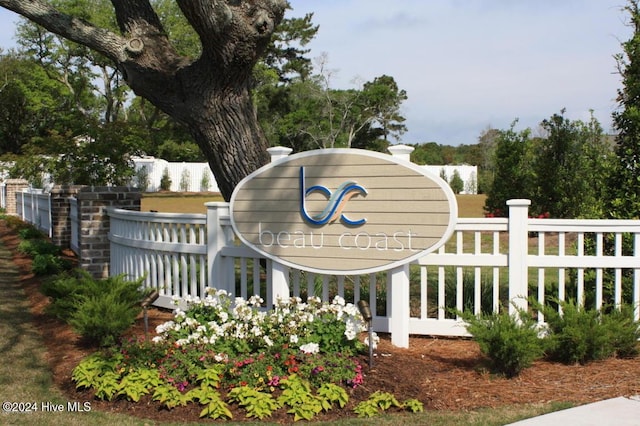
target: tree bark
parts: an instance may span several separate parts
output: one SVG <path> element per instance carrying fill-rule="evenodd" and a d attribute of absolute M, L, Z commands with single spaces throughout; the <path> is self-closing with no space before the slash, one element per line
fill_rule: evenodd
<path fill-rule="evenodd" d="M 99 52 L 113 61 L 132 90 L 187 126 L 207 159 L 224 198 L 228 201 L 237 183 L 248 174 L 269 161 L 267 151 L 268 143 L 258 124 L 250 92 L 252 69 L 265 50 L 276 26 L 281 22 L 288 3 L 284 0 L 175 0 L 179 7 L 200 38 L 203 52 L 199 58 L 183 58 L 173 48 L 159 19 L 148 0 L 111 0 L 120 30 L 120 35 L 59 11 L 45 0 L 0 0 L 0 6 L 13 11 L 55 33 Z"/>

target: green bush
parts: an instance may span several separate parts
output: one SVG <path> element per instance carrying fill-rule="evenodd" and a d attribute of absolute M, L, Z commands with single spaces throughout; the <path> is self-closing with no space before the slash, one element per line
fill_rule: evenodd
<path fill-rule="evenodd" d="M 72 267 L 69 261 L 53 254 L 36 254 L 33 258 L 31 267 L 32 271 L 35 275 L 50 275 L 57 274 Z"/>
<path fill-rule="evenodd" d="M 561 307 L 560 312 L 551 306 L 537 307 L 544 313 L 548 328 L 548 335 L 545 339 L 545 346 L 547 357 L 551 360 L 569 364 L 577 363 L 584 364 L 591 361 L 605 359 L 616 355 L 627 357 L 637 354 L 637 340 L 640 335 L 638 329 L 638 323 L 633 320 L 632 308 L 605 310 L 586 309 L 572 301 L 565 301 L 561 302 L 556 300 L 553 304 Z"/>
<path fill-rule="evenodd" d="M 121 300 L 116 292 L 90 296 L 86 298 L 79 304 L 77 309 L 70 318 L 69 323 L 85 340 L 91 343 L 96 343 L 102 346 L 110 346 L 115 344 L 124 331 L 126 331 L 134 322 L 141 309 L 140 304 L 132 304 L 125 300 Z"/>
<path fill-rule="evenodd" d="M 20 252 L 29 256 L 34 257 L 39 254 L 44 255 L 49 254 L 57 256 L 61 253 L 61 249 L 57 246 L 50 242 L 45 239 L 28 239 L 20 242 L 17 248 Z"/>
<path fill-rule="evenodd" d="M 44 238 L 44 234 L 40 231 L 34 227 L 25 227 L 19 230 L 18 231 L 18 235 L 21 239 L 25 240 L 32 239 L 40 239 Z"/>
<path fill-rule="evenodd" d="M 55 316 L 64 321 L 68 321 L 76 310 L 82 297 L 99 293 L 102 285 L 99 281 L 95 279 L 86 271 L 80 269 L 76 269 L 72 271 L 67 271 L 57 275 L 48 280 L 44 281 L 40 288 L 41 292 L 50 298 L 50 304 L 46 307 L 47 313 Z"/>
<path fill-rule="evenodd" d="M 161 190 L 168 191 L 169 191 L 171 187 L 172 181 L 170 177 L 168 168 L 166 166 L 161 177 L 160 186 Z"/>
<path fill-rule="evenodd" d="M 640 324 L 634 318 L 634 309 L 629 305 L 624 305 L 619 309 L 615 309 L 611 311 L 603 317 L 603 324 L 609 334 L 616 356 L 620 358 L 631 358 L 637 356 L 640 352 L 639 346 L 640 334 Z"/>
<path fill-rule="evenodd" d="M 489 358 L 489 367 L 492 372 L 504 375 L 508 377 L 515 377 L 524 369 L 530 367 L 535 360 L 543 357 L 543 348 L 541 340 L 538 336 L 538 331 L 536 322 L 527 312 L 521 311 L 517 314 L 511 315 L 506 312 L 486 314 L 476 316 L 470 313 L 457 312 L 467 324 L 466 328 L 478 344 L 482 353 Z"/>
<path fill-rule="evenodd" d="M 68 322 L 87 341 L 105 346 L 113 344 L 122 333 L 134 323 L 136 317 L 141 311 L 140 303 L 146 293 L 141 287 L 141 280 L 133 281 L 125 280 L 122 275 L 101 280 L 96 280 L 87 272 L 79 269 L 69 273 L 61 274 L 54 279 L 44 283 L 40 291 L 52 299 L 47 312 Z"/>

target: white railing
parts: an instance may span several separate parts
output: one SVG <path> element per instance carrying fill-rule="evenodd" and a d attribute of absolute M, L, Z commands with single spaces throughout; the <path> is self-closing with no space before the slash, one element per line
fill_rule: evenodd
<path fill-rule="evenodd" d="M 51 208 L 51 198 L 49 193 L 43 193 L 42 190 L 29 190 L 16 193 L 16 205 L 17 215 L 23 220 L 33 225 L 51 238 L 52 233 Z"/>
<path fill-rule="evenodd" d="M 574 220 L 528 219 L 528 200 L 510 200 L 510 219 L 491 218 L 459 219 L 452 239 L 436 253 L 429 254 L 410 265 L 405 299 L 402 270 L 359 276 L 326 276 L 288 269 L 266 259 L 238 242 L 231 228 L 228 203 L 207 203 L 207 215 L 191 215 L 144 213 L 122 210 L 111 210 L 111 274 L 126 273 L 131 279 L 144 277 L 146 286 L 156 288 L 161 293 L 160 306 L 172 307 L 171 297 L 202 296 L 207 286 L 224 289 L 243 298 L 256 294 L 262 296 L 270 307 L 278 295 L 300 296 L 315 295 L 327 301 L 338 295 L 353 303 L 363 298 L 369 301 L 374 316 L 373 325 L 377 332 L 391 332 L 393 340 L 403 345 L 409 334 L 430 335 L 468 336 L 464 324 L 455 314 L 455 310 L 469 309 L 476 313 L 496 311 L 502 306 L 528 308 L 527 297 L 534 297 L 542 303 L 547 298 L 585 302 L 599 309 L 606 303 L 617 305 L 626 302 L 635 306 L 635 318 L 640 317 L 640 221 Z M 631 242 L 628 248 L 622 247 L 625 236 Z"/>
<path fill-rule="evenodd" d="M 189 296 L 203 296 L 207 281 L 207 262 L 206 223 L 204 215 L 194 214 L 150 213 L 133 212 L 125 210 L 109 209 L 111 253 L 110 275 L 124 274 L 131 279 L 143 279 L 146 287 L 157 289 L 161 295 L 157 302 L 158 306 L 173 307 L 171 299 Z"/>

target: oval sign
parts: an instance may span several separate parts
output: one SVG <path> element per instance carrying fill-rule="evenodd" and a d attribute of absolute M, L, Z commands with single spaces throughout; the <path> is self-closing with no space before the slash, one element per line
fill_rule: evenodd
<path fill-rule="evenodd" d="M 446 242 L 453 232 L 457 213 L 457 205 L 455 195 L 446 182 L 417 165 L 377 152 L 352 149 L 325 149 L 299 153 L 276 161 L 259 169 L 240 182 L 232 195 L 230 206 L 232 227 L 242 241 L 265 256 L 290 267 L 314 272 L 345 275 L 369 273 L 389 269 L 410 262 L 435 250 Z"/>

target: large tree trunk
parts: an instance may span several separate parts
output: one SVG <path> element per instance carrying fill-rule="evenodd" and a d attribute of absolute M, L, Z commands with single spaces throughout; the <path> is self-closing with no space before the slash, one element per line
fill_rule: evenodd
<path fill-rule="evenodd" d="M 269 161 L 269 157 L 267 153 L 268 143 L 258 124 L 253 105 L 249 94 L 246 90 L 244 93 L 217 93 L 205 100 L 202 108 L 195 107 L 191 110 L 193 115 L 184 120 L 207 159 L 216 179 L 222 195 L 228 201 L 237 183 L 247 175 Z"/>
<path fill-rule="evenodd" d="M 288 3 L 284 0 L 175 0 L 185 17 L 200 37 L 203 52 L 200 58 L 185 58 L 177 54 L 149 0 L 111 0 L 121 33 L 117 34 L 78 18 L 62 13 L 45 0 L 0 0 L 0 6 L 18 13 L 50 31 L 102 53 L 113 61 L 129 85 L 136 94 L 145 98 L 171 116 L 187 125 L 208 161 L 224 198 L 229 200 L 233 190 L 241 179 L 268 161 L 266 150 L 268 144 L 258 124 L 250 94 L 252 69 L 265 50 L 276 26 L 281 22 Z"/>

